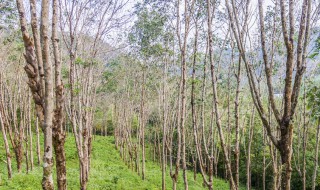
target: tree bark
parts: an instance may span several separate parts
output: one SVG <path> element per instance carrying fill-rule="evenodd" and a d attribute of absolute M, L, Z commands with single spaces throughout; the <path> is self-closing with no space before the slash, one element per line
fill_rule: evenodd
<path fill-rule="evenodd" d="M 280 126 L 281 128 L 281 139 L 279 144 L 279 148 L 281 159 L 281 169 L 280 167 L 281 175 L 281 186 L 283 190 L 290 190 L 290 185 L 292 169 L 291 165 L 292 151 L 292 145 L 293 125 L 290 120 L 290 123 L 289 123 L 284 126 Z"/>
<path fill-rule="evenodd" d="M 59 47 L 58 48 L 59 39 L 57 35 L 58 9 L 58 0 L 53 0 L 52 9 L 53 10 L 52 17 L 52 38 L 53 50 L 55 70 L 55 101 L 56 107 L 54 111 L 53 128 L 52 130 L 53 134 L 53 144 L 55 153 L 56 163 L 57 184 L 59 190 L 63 190 L 67 189 L 66 172 L 66 159 L 64 146 L 65 142 L 66 134 L 64 128 L 64 115 L 63 111 L 64 107 L 64 93 L 63 86 L 61 78 L 61 67 Z"/>
<path fill-rule="evenodd" d="M 163 71 L 163 77 L 162 81 L 163 85 L 162 93 L 162 107 L 163 105 L 162 112 L 162 120 L 163 118 L 162 125 L 162 134 L 163 132 L 162 139 L 162 190 L 165 190 L 166 188 L 166 147 L 167 135 L 166 137 L 167 131 L 166 132 L 167 119 L 167 99 L 166 101 L 167 93 L 167 87 L 166 89 L 167 83 L 167 60 L 165 60 Z"/>
<path fill-rule="evenodd" d="M 30 139 L 29 147 L 28 146 L 26 150 L 27 152 L 29 148 L 30 153 L 30 169 L 32 172 L 34 164 L 33 159 L 34 159 L 33 156 L 33 137 L 32 128 L 31 111 L 31 100 L 30 95 L 28 90 L 28 126 L 27 124 L 28 128 L 27 129 L 29 133 Z"/>
<path fill-rule="evenodd" d="M 145 97 L 145 88 L 146 72 L 146 68 L 142 68 L 143 72 L 142 75 L 141 93 L 141 103 L 140 108 L 141 116 L 140 114 L 141 136 L 142 154 L 142 166 L 141 170 L 142 174 L 142 180 L 145 180 L 145 115 L 144 111 Z"/>
<path fill-rule="evenodd" d="M 41 161 L 41 156 L 40 143 L 40 139 L 39 124 L 38 117 L 36 117 L 36 129 L 37 143 L 36 147 L 37 151 L 37 162 L 40 167 Z"/>
<path fill-rule="evenodd" d="M 316 139 L 316 144 L 314 156 L 314 166 L 312 178 L 312 190 L 315 190 L 316 188 L 316 182 L 318 167 L 318 161 L 319 149 L 320 133 L 320 120 L 319 118 L 318 123 Z"/>
<path fill-rule="evenodd" d="M 307 146 L 308 132 L 308 128 L 306 120 L 307 115 L 306 112 L 306 88 L 304 88 L 303 108 L 303 152 L 302 175 L 303 190 L 306 190 L 306 156 Z M 304 86 L 305 84 L 305 79 L 304 81 Z"/>
<path fill-rule="evenodd" d="M 248 144 L 247 153 L 247 162 L 246 166 L 247 180 L 247 190 L 250 190 L 251 188 L 251 148 L 252 142 L 254 131 L 255 115 L 255 110 L 253 107 L 250 123 Z"/>
<path fill-rule="evenodd" d="M 239 171 L 240 153 L 240 129 L 239 114 L 240 110 L 239 105 L 240 85 L 241 79 L 241 57 L 239 57 L 238 67 L 236 77 L 236 95 L 234 104 L 235 106 L 235 110 L 234 114 L 235 120 L 235 132 L 236 130 L 235 139 L 235 150 L 234 154 L 235 164 L 234 166 L 235 170 L 235 185 L 237 190 L 239 186 Z"/>

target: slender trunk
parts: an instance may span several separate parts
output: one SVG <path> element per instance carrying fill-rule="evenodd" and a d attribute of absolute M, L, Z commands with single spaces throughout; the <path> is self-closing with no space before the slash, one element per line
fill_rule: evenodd
<path fill-rule="evenodd" d="M 56 163 L 57 184 L 59 190 L 63 190 L 67 189 L 66 172 L 66 158 L 64 146 L 65 142 L 66 134 L 64 128 L 64 116 L 63 112 L 64 100 L 64 95 L 63 86 L 60 73 L 61 71 L 60 54 L 58 45 L 59 41 L 57 34 L 58 10 L 58 0 L 53 0 L 52 9 L 53 10 L 52 17 L 52 39 L 54 60 L 55 70 L 55 98 L 56 106 L 54 111 L 53 126 L 52 132 L 53 138 L 53 144 L 55 153 Z"/>
<path fill-rule="evenodd" d="M 145 180 L 145 137 L 144 133 L 145 123 L 144 103 L 145 99 L 145 87 L 146 73 L 145 69 L 147 68 L 143 68 L 142 78 L 141 95 L 141 102 L 140 109 L 141 113 L 140 117 L 141 127 L 141 135 L 142 153 L 142 169 L 141 167 L 142 175 L 142 179 Z M 156 148 L 155 146 L 154 148 Z"/>
<path fill-rule="evenodd" d="M 192 77 L 191 96 L 191 102 L 192 118 L 192 122 L 194 133 L 195 148 L 197 149 L 197 153 L 199 154 L 198 151 L 199 147 L 198 142 L 197 136 L 198 138 L 197 129 L 196 119 L 195 100 L 195 84 L 196 70 L 195 65 L 196 67 L 196 62 L 197 44 L 198 31 L 197 22 L 196 25 L 196 29 L 194 47 L 193 59 L 192 70 Z M 194 156 L 192 156 L 193 161 L 194 179 L 196 182 L 196 175 L 197 171 L 196 170 L 197 158 L 194 154 Z M 200 158 L 198 154 L 199 160 Z M 199 164 L 201 165 L 201 163 Z M 201 167 L 203 166 L 199 166 Z"/>
<path fill-rule="evenodd" d="M 162 125 L 162 134 L 163 132 L 162 141 L 162 190 L 165 190 L 166 188 L 166 163 L 167 165 L 166 160 L 166 133 L 167 117 L 167 113 L 166 94 L 166 85 L 167 76 L 166 78 L 167 70 L 167 64 L 166 60 L 164 64 L 163 75 L 163 81 L 162 98 L 162 102 L 163 106 L 162 115 L 163 120 Z"/>
<path fill-rule="evenodd" d="M 36 146 L 37 152 L 37 162 L 40 167 L 41 161 L 41 156 L 40 143 L 40 139 L 39 124 L 39 120 L 38 122 L 39 118 L 37 116 L 36 119 L 36 130 L 37 142 Z"/>
<path fill-rule="evenodd" d="M 187 42 L 189 30 L 190 20 L 190 14 L 191 16 L 193 10 L 193 6 L 195 1 L 189 1 L 185 0 L 184 3 L 184 33 L 183 40 L 181 40 L 180 22 L 180 18 L 178 15 L 177 24 L 177 29 L 179 37 L 179 42 L 181 57 L 181 114 L 180 112 L 181 121 L 180 126 L 181 130 L 181 134 L 182 162 L 183 178 L 185 190 L 188 190 L 187 167 L 186 154 L 186 129 L 185 125 L 186 119 L 186 108 L 187 110 L 186 103 L 186 94 L 187 88 L 186 84 L 187 76 Z M 180 6 L 179 0 L 178 1 L 178 6 Z M 178 14 L 180 14 L 179 11 L 179 7 L 178 10 Z M 188 8 L 191 7 L 191 9 Z"/>
<path fill-rule="evenodd" d="M 39 81 L 40 86 L 39 93 L 41 97 L 43 97 L 45 90 L 44 76 L 44 72 L 42 56 L 41 45 L 41 41 L 38 24 L 37 11 L 36 5 L 36 0 L 29 0 L 30 2 L 31 21 L 31 25 L 33 38 L 34 42 L 37 65 L 38 69 L 38 72 L 36 73 Z"/>
<path fill-rule="evenodd" d="M 20 131 L 15 131 L 15 139 L 16 143 L 14 143 L 18 146 L 16 146 L 17 166 L 19 174 L 22 170 L 23 154 L 24 154 L 23 149 L 24 132 L 25 122 L 25 110 L 23 104 L 24 104 L 24 100 L 23 100 L 20 92 L 20 88 L 18 88 L 18 94 L 21 96 L 19 97 L 21 101 L 18 103 L 16 104 L 19 104 L 20 112 L 20 120 L 18 124 L 19 128 L 17 129 Z M 28 169 L 28 163 L 26 163 L 27 167 L 27 171 Z"/>
<path fill-rule="evenodd" d="M 221 124 L 221 120 L 220 113 L 218 107 L 218 99 L 217 88 L 216 73 L 215 66 L 213 58 L 213 42 L 212 35 L 211 22 L 212 24 L 211 17 L 211 5 L 209 0 L 207 0 L 207 16 L 208 22 L 207 20 L 208 28 L 208 37 L 209 57 L 211 72 L 212 82 L 213 102 L 213 107 L 215 114 L 215 121 L 218 129 L 222 151 L 227 169 L 229 177 L 230 184 L 230 188 L 233 190 L 236 189 L 236 185 L 233 178 L 232 173 L 231 165 L 227 149 L 225 142 L 225 139 L 223 131 Z"/>
<path fill-rule="evenodd" d="M 23 125 L 25 128 L 24 138 L 25 144 L 25 151 L 24 151 L 26 162 L 26 172 L 28 175 L 29 171 L 29 150 L 28 152 L 29 144 L 29 123 L 27 119 L 28 112 L 27 114 L 28 111 L 27 106 L 28 105 L 24 105 L 23 123 Z"/>
<path fill-rule="evenodd" d="M 255 110 L 254 107 L 252 110 L 252 114 L 250 123 L 249 136 L 248 142 L 247 155 L 246 174 L 247 172 L 247 190 L 250 190 L 251 188 L 251 147 L 254 131 L 254 123 L 255 117 L 254 112 L 255 114 Z"/>
<path fill-rule="evenodd" d="M 201 146 L 198 139 L 198 133 L 196 119 L 196 109 L 195 102 L 196 96 L 195 96 L 196 74 L 196 70 L 197 50 L 198 46 L 197 40 L 198 36 L 197 19 L 196 22 L 196 29 L 195 36 L 194 49 L 192 67 L 192 77 L 191 96 L 191 100 L 192 122 L 194 133 L 194 139 L 196 151 L 196 154 L 193 159 L 194 174 L 194 178 L 196 181 L 196 173 L 197 159 L 198 157 L 200 168 L 201 174 L 203 178 L 204 182 L 205 185 L 211 190 L 213 186 L 213 161 L 214 159 L 212 153 L 210 156 L 206 144 L 206 140 L 204 136 L 204 103 L 205 83 L 205 75 L 206 69 L 204 64 L 204 74 L 202 90 L 202 111 L 201 115 L 203 135 L 203 139 L 205 148 L 205 152 L 209 162 L 208 173 L 208 175 L 209 179 L 207 179 L 206 173 L 204 167 L 203 161 L 201 153 Z"/>
<path fill-rule="evenodd" d="M 238 68 L 238 70 L 236 76 L 237 85 L 236 90 L 236 96 L 234 104 L 235 104 L 235 126 L 236 135 L 235 150 L 234 155 L 235 163 L 234 168 L 235 166 L 235 185 L 237 190 L 239 186 L 239 169 L 240 151 L 240 132 L 239 115 L 239 111 L 240 113 L 239 106 L 239 101 L 240 89 L 241 71 L 241 57 L 239 57 Z"/>
<path fill-rule="evenodd" d="M 187 72 L 186 58 L 185 56 L 186 52 L 185 47 L 184 49 L 181 53 L 182 65 L 181 64 L 182 69 L 181 71 L 182 76 L 181 81 L 182 79 L 181 100 L 181 127 L 180 125 L 181 131 L 181 136 L 182 154 L 182 160 L 183 178 L 185 186 L 185 190 L 189 189 L 188 188 L 188 184 L 187 175 L 186 170 L 187 172 L 186 159 L 186 152 L 185 127 L 185 123 L 186 117 L 185 119 L 186 105 L 186 79 L 187 75 L 186 72 Z"/>
<path fill-rule="evenodd" d="M 31 101 L 30 94 L 28 94 L 28 128 L 27 130 L 29 131 L 30 141 L 29 146 L 26 150 L 27 152 L 29 147 L 30 155 L 30 168 L 32 172 L 34 164 L 33 159 L 33 137 L 32 128 L 31 111 Z"/>
<path fill-rule="evenodd" d="M 312 178 L 312 190 L 315 190 L 316 186 L 316 182 L 318 167 L 318 162 L 319 148 L 320 132 L 320 120 L 319 118 L 318 123 L 316 139 L 316 144 L 314 156 L 314 166 Z"/>
<path fill-rule="evenodd" d="M 103 131 L 102 130 L 101 135 L 106 136 L 107 136 L 107 129 L 108 115 L 108 110 L 107 108 L 104 118 L 105 116 L 104 120 Z"/>
<path fill-rule="evenodd" d="M 162 155 L 161 146 L 160 139 L 160 135 L 157 131 L 157 140 L 158 138 L 157 143 L 158 153 L 158 157 L 160 165 L 162 164 Z"/>
<path fill-rule="evenodd" d="M 0 109 L 0 120 L 1 128 L 3 136 L 4 143 L 6 154 L 7 166 L 8 174 L 8 178 L 11 179 L 12 175 L 12 171 L 11 158 L 10 149 L 6 134 L 5 123 L 4 125 L 3 117 Z M 1 89 L 1 84 L 0 87 Z"/>
<path fill-rule="evenodd" d="M 44 111 L 44 121 L 42 125 L 44 133 L 44 145 L 43 174 L 42 185 L 43 189 L 49 190 L 53 190 L 54 186 L 52 173 L 53 161 L 53 154 L 52 156 L 53 150 L 52 136 L 53 118 L 54 104 L 53 95 L 53 86 L 52 67 L 50 59 L 49 30 L 49 7 L 50 3 L 49 0 L 42 0 L 41 19 L 41 24 L 42 54 L 44 69 L 45 91 L 44 100 L 45 104 Z"/>
<path fill-rule="evenodd" d="M 263 141 L 263 167 L 262 182 L 263 190 L 266 190 L 266 153 L 265 149 L 266 145 L 266 136 L 265 132 L 266 133 L 264 128 L 262 129 L 263 131 L 263 137 L 262 135 Z"/>
<path fill-rule="evenodd" d="M 279 189 L 279 182 L 281 179 L 280 174 L 279 176 L 278 161 L 278 152 L 276 148 L 273 143 L 269 142 L 269 149 L 271 158 L 272 166 L 273 177 L 272 178 L 272 189 L 275 190 Z M 269 104 L 269 109 L 268 111 L 269 113 L 268 117 L 268 121 L 271 125 L 272 121 L 272 113 L 271 104 Z"/>
<path fill-rule="evenodd" d="M 172 189 L 176 190 L 177 182 L 180 168 L 181 150 L 181 133 L 180 122 L 181 118 L 179 114 L 181 113 L 181 103 L 180 105 L 181 98 L 182 80 L 180 80 L 179 87 L 178 103 L 177 108 L 178 110 L 176 116 L 176 120 L 174 121 L 177 121 L 174 125 L 176 129 L 177 133 L 177 147 L 176 158 L 174 166 L 174 172 L 172 172 L 173 158 L 172 154 L 174 146 L 173 145 L 173 136 L 171 136 L 171 142 L 170 161 L 170 175 L 172 179 L 172 184 L 173 182 Z M 176 31 L 178 35 L 180 35 L 180 0 L 177 0 L 176 3 L 177 16 L 176 21 Z M 173 58 L 175 55 L 175 51 L 174 44 L 175 46 L 175 41 L 173 39 Z M 180 45 L 180 36 L 177 36 L 179 37 L 178 39 Z M 174 130 L 173 128 L 172 133 Z M 175 60 L 174 63 L 175 65 Z"/>
<path fill-rule="evenodd" d="M 136 137 L 138 140 L 137 145 L 136 143 L 137 149 L 137 156 L 136 160 L 137 170 L 138 175 L 140 176 L 140 147 L 141 137 L 140 139 L 141 133 L 140 135 L 141 129 L 141 125 L 139 125 L 139 132 L 137 132 L 137 137 Z M 150 152 L 151 154 L 151 151 Z"/>
<path fill-rule="evenodd" d="M 193 157 L 192 155 L 193 165 L 193 176 L 195 182 L 197 179 L 197 159 L 195 154 Z"/>
<path fill-rule="evenodd" d="M 227 90 L 228 88 L 227 95 L 227 133 L 226 138 L 227 140 L 227 144 L 231 144 L 232 139 L 232 135 L 231 118 L 231 96 L 230 98 L 231 90 L 231 66 L 228 71 L 228 75 Z M 227 149 L 229 157 L 228 159 L 231 160 L 232 151 L 230 146 L 228 146 Z M 229 175 L 227 170 L 226 163 L 224 163 L 225 167 L 225 171 L 224 176 L 225 174 L 225 179 L 228 179 L 228 175 Z M 231 59 L 231 61 L 233 64 L 234 54 L 232 50 Z"/>
<path fill-rule="evenodd" d="M 307 128 L 306 117 L 307 117 L 306 112 L 306 89 L 304 86 L 304 92 L 303 115 L 303 161 L 302 172 L 302 176 L 303 190 L 306 190 L 306 159 L 307 141 L 307 132 L 308 132 Z M 305 77 L 304 79 L 304 85 L 305 83 Z"/>
<path fill-rule="evenodd" d="M 179 93 L 178 102 L 178 111 L 176 115 L 177 119 L 177 122 L 175 126 L 176 126 L 177 130 L 177 136 L 178 140 L 177 145 L 178 146 L 177 148 L 175 164 L 175 170 L 173 174 L 171 174 L 171 176 L 173 183 L 173 190 L 176 190 L 178 178 L 180 168 L 181 154 L 181 129 L 180 127 L 181 117 L 179 117 L 181 110 L 181 106 L 180 102 L 181 98 L 181 85 L 182 83 L 180 79 Z M 172 149 L 173 147 L 173 142 L 171 142 L 171 147 Z M 171 141 L 173 140 L 173 137 L 171 137 Z M 172 160 L 172 157 L 171 158 Z"/>

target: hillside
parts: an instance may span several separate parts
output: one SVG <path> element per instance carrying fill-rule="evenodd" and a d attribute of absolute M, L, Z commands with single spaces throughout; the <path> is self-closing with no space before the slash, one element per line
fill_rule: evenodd
<path fill-rule="evenodd" d="M 92 159 L 91 171 L 88 186 L 89 190 L 97 189 L 106 190 L 152 190 L 161 189 L 161 173 L 160 166 L 153 162 L 147 160 L 146 165 L 147 169 L 146 174 L 147 179 L 144 181 L 134 172 L 129 169 L 128 168 L 121 159 L 117 150 L 115 149 L 113 137 L 106 137 L 96 136 L 93 142 Z M 13 177 L 12 180 L 7 180 L 7 171 L 5 162 L 5 154 L 4 149 L 0 148 L 1 161 L 0 166 L 0 190 L 34 190 L 41 189 L 42 167 L 37 166 L 28 174 L 25 173 L 25 165 L 22 172 L 24 173 L 18 174 L 14 165 Z M 68 189 L 72 190 L 75 189 L 79 189 L 79 182 L 78 161 L 75 144 L 74 143 L 74 138 L 69 136 L 66 143 L 67 175 Z M 201 186 L 202 180 L 200 175 L 198 176 L 198 180 L 194 182 L 192 172 L 189 172 L 189 186 L 190 190 L 206 189 Z M 214 184 L 215 189 L 220 190 L 229 189 L 228 184 L 224 180 L 216 179 L 214 180 L 215 186 Z M 171 187 L 171 179 L 168 174 L 167 179 L 167 186 L 169 190 Z M 183 181 L 181 176 L 181 180 L 179 180 L 178 189 L 183 189 Z M 0 137 L 0 146 L 1 148 L 3 141 Z M 15 164 L 14 159 L 12 164 Z M 36 154 L 34 151 L 34 158 Z M 36 165 L 36 158 L 34 162 Z"/>

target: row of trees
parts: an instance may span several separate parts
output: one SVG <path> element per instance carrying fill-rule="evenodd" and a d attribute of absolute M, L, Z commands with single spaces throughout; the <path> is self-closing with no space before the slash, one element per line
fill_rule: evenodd
<path fill-rule="evenodd" d="M 228 1 L 195 1 L 144 1 L 136 6 L 137 19 L 129 36 L 132 52 L 128 55 L 122 55 L 115 60 L 116 64 L 111 69 L 118 81 L 116 87 L 116 100 L 114 106 L 116 144 L 124 160 L 145 178 L 146 147 L 150 147 L 155 159 L 161 164 L 162 174 L 162 189 L 166 189 L 166 171 L 169 171 L 173 184 L 172 188 L 176 189 L 177 181 L 181 169 L 185 188 L 188 189 L 187 169 L 191 169 L 202 174 L 204 184 L 209 189 L 213 189 L 214 176 L 222 177 L 229 181 L 230 189 L 239 189 L 241 180 L 250 190 L 252 186 L 263 189 L 316 189 L 317 184 L 319 130 L 318 101 L 317 87 L 319 78 L 318 56 L 319 4 L 310 0 L 305 0 L 297 2 L 280 0 L 272 2 Z"/>
<path fill-rule="evenodd" d="M 37 137 L 37 157 L 38 165 L 42 161 L 43 169 L 42 189 L 54 189 L 54 183 L 53 174 L 55 166 L 58 189 L 67 189 L 66 155 L 64 146 L 68 130 L 72 132 L 77 149 L 79 161 L 80 189 L 86 189 L 90 170 L 90 157 L 92 146 L 93 123 L 96 110 L 97 96 L 103 96 L 103 93 L 97 94 L 105 64 L 116 47 L 108 45 L 106 40 L 109 34 L 122 28 L 128 20 L 128 14 L 121 13 L 125 8 L 127 1 L 94 1 L 90 0 L 74 1 L 44 0 L 40 2 L 33 0 L 28 1 L 18 0 L 14 2 L 5 0 L 0 2 L 1 21 L 1 41 L 3 45 L 1 49 L 0 100 L 0 124 L 6 152 L 8 174 L 8 178 L 12 177 L 11 147 L 13 149 L 19 174 L 22 172 L 22 164 L 25 157 L 26 172 L 33 169 L 33 132 L 36 131 Z M 43 133 L 43 153 L 40 149 L 40 139 L 39 127 Z"/>
<path fill-rule="evenodd" d="M 214 189 L 214 177 L 220 177 L 228 181 L 231 189 L 239 189 L 241 183 L 245 183 L 247 188 L 276 189 L 314 189 L 318 188 L 318 152 L 320 136 L 319 113 L 319 20 L 319 3 L 312 0 L 291 1 L 279 0 L 272 2 L 241 0 L 210 1 L 182 0 L 162 1 L 154 0 L 137 3 L 131 15 L 125 11 L 133 2 L 114 0 L 84 0 L 76 1 L 44 0 L 40 2 L 33 0 L 0 1 L 0 37 L 2 43 L 0 69 L 0 122 L 4 143 L 9 179 L 12 175 L 11 147 L 17 163 L 18 172 L 22 172 L 22 164 L 25 158 L 27 172 L 33 168 L 33 133 L 36 133 L 37 163 L 43 162 L 42 189 L 54 189 L 53 172 L 55 162 L 58 189 L 67 189 L 66 159 L 64 145 L 69 130 L 74 137 L 79 160 L 80 188 L 84 190 L 89 179 L 93 134 L 114 134 L 116 147 L 124 161 L 144 179 L 149 178 L 146 174 L 146 159 L 152 159 L 159 162 L 162 173 L 162 189 L 166 189 L 166 173 L 170 174 L 173 189 L 176 189 L 181 170 L 185 189 L 188 189 L 187 170 L 194 170 L 194 180 L 202 180 L 205 188 Z M 40 127 L 43 133 L 44 143 L 43 151 L 40 150 Z M 125 27 L 131 17 L 135 19 L 130 30 Z M 201 173 L 202 179 L 196 179 L 197 173 Z M 122 46 L 123 39 L 128 40 Z"/>

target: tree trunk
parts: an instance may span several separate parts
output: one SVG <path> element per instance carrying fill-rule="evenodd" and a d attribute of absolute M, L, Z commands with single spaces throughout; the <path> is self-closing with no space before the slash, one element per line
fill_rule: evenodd
<path fill-rule="evenodd" d="M 16 147 L 14 148 L 15 156 L 17 164 L 17 167 L 18 173 L 21 173 L 22 167 L 23 153 L 22 146 L 22 142 L 16 142 Z"/>
<path fill-rule="evenodd" d="M 28 84 L 31 90 L 33 97 L 34 101 L 36 105 L 37 114 L 40 120 L 44 134 L 44 157 L 43 174 L 42 185 L 43 189 L 50 190 L 54 189 L 52 174 L 52 167 L 53 163 L 52 154 L 52 130 L 53 108 L 53 99 L 52 70 L 50 61 L 49 38 L 48 34 L 49 16 L 49 0 L 42 0 L 41 17 L 41 39 L 42 56 L 41 58 L 36 56 L 35 52 L 35 48 L 33 40 L 31 39 L 27 30 L 27 24 L 23 2 L 22 0 L 16 0 L 18 9 L 21 29 L 23 39 L 26 53 L 25 52 L 26 65 L 24 68 L 28 76 Z M 43 62 L 44 70 L 45 92 L 46 93 L 42 94 L 43 89 L 40 82 L 39 76 L 38 63 L 42 57 Z M 39 59 L 37 63 L 36 57 Z"/>
<path fill-rule="evenodd" d="M 319 118 L 318 123 L 316 139 L 316 144 L 314 156 L 314 166 L 312 178 L 312 190 L 315 190 L 316 186 L 316 182 L 318 167 L 318 162 L 319 148 L 320 132 L 320 120 Z"/>
<path fill-rule="evenodd" d="M 23 125 L 26 129 L 25 130 L 24 136 L 25 146 L 25 153 L 24 151 L 26 162 L 26 172 L 28 175 L 29 171 L 29 149 L 28 151 L 29 145 L 29 122 L 27 120 L 27 116 L 26 116 L 28 113 L 27 105 L 24 105 L 23 123 Z"/>
<path fill-rule="evenodd" d="M 306 112 L 306 88 L 304 88 L 304 92 L 303 115 L 303 161 L 302 172 L 302 176 L 303 190 L 306 190 L 306 156 L 307 146 L 308 130 L 306 120 L 307 115 Z M 305 77 L 304 79 L 304 86 L 305 84 Z"/>
<path fill-rule="evenodd" d="M 266 190 L 266 153 L 265 149 L 266 145 L 266 137 L 265 130 L 263 127 L 262 131 L 263 129 L 263 137 L 262 135 L 263 141 L 263 167 L 262 182 L 262 186 L 263 188 L 261 189 Z"/>
<path fill-rule="evenodd" d="M 50 190 L 54 190 L 53 176 L 52 178 L 53 156 L 52 154 L 53 150 L 52 138 L 53 116 L 54 107 L 53 92 L 53 86 L 52 67 L 50 59 L 49 26 L 49 7 L 50 3 L 49 0 L 42 0 L 41 19 L 41 28 L 42 50 L 42 54 L 44 69 L 45 91 L 44 100 L 45 104 L 44 111 L 44 120 L 43 124 L 44 138 L 44 145 L 43 174 L 42 185 L 43 189 Z"/>
<path fill-rule="evenodd" d="M 67 190 L 66 171 L 66 159 L 64 146 L 65 142 L 66 134 L 64 128 L 64 115 L 63 111 L 64 107 L 64 93 L 63 86 L 60 73 L 61 71 L 60 54 L 58 45 L 59 41 L 57 34 L 58 10 L 58 0 L 53 0 L 52 9 L 53 10 L 52 17 L 52 39 L 55 70 L 55 97 L 56 107 L 54 111 L 53 126 L 52 132 L 53 138 L 53 144 L 55 153 L 56 163 L 57 184 L 59 190 Z"/>
<path fill-rule="evenodd" d="M 166 134 L 167 116 L 167 107 L 166 96 L 167 92 L 166 88 L 167 82 L 167 62 L 166 60 L 164 64 L 163 75 L 163 79 L 162 84 L 163 82 L 162 96 L 162 105 L 163 103 L 162 117 L 163 121 L 162 122 L 162 134 L 163 132 L 162 139 L 162 190 L 165 190 L 166 188 L 166 148 L 166 142 L 167 138 Z"/>
<path fill-rule="evenodd" d="M 29 92 L 28 94 L 28 123 L 27 127 L 28 126 L 27 130 L 29 131 L 30 141 L 29 146 L 26 150 L 27 152 L 29 148 L 30 154 L 30 168 L 32 172 L 34 164 L 33 159 L 33 137 L 32 128 L 31 111 L 31 100 Z"/>
<path fill-rule="evenodd" d="M 215 121 L 218 129 L 222 151 L 224 156 L 224 160 L 227 168 L 226 169 L 228 173 L 229 177 L 230 185 L 230 189 L 234 190 L 235 188 L 236 190 L 236 185 L 233 178 L 231 166 L 227 149 L 225 142 L 225 139 L 223 131 L 221 124 L 221 120 L 220 113 L 218 107 L 218 99 L 217 88 L 216 73 L 214 61 L 213 56 L 213 42 L 211 25 L 212 21 L 211 14 L 211 4 L 209 0 L 207 0 L 207 16 L 208 34 L 208 38 L 209 56 L 211 75 L 212 83 L 213 103 L 213 107 L 215 114 Z"/>
<path fill-rule="evenodd" d="M 234 168 L 235 166 L 235 185 L 237 190 L 239 186 L 239 170 L 240 152 L 240 133 L 239 114 L 240 110 L 239 105 L 240 85 L 241 79 L 241 57 L 239 57 L 238 68 L 236 76 L 237 85 L 236 90 L 236 95 L 234 105 L 235 103 L 235 114 L 234 112 L 235 120 L 235 127 L 236 135 L 235 150 L 234 155 L 235 163 Z"/>
<path fill-rule="evenodd" d="M 37 116 L 36 119 L 36 129 L 37 143 L 36 147 L 37 151 L 37 162 L 40 167 L 41 161 L 41 156 L 40 143 L 40 139 L 39 124 L 39 120 L 38 122 L 39 118 Z"/>
<path fill-rule="evenodd" d="M 250 124 L 249 133 L 248 145 L 247 152 L 247 162 L 246 166 L 247 180 L 247 190 L 250 190 L 251 188 L 251 148 L 254 131 L 254 127 L 255 115 L 255 110 L 253 107 L 252 112 Z"/>
<path fill-rule="evenodd" d="M 145 115 L 144 110 L 145 92 L 145 88 L 146 72 L 146 68 L 142 68 L 143 71 L 142 76 L 141 94 L 141 105 L 140 109 L 141 115 L 140 114 L 141 130 L 141 135 L 142 153 L 142 169 L 141 167 L 142 175 L 142 180 L 145 180 L 145 134 L 144 136 L 145 130 Z M 156 148 L 155 146 L 154 148 Z"/>
<path fill-rule="evenodd" d="M 25 120 L 24 113 L 25 115 L 25 110 L 23 106 L 24 101 L 22 100 L 22 96 L 19 97 L 21 101 L 18 103 L 20 107 L 19 107 L 21 111 L 20 112 L 20 119 L 18 125 L 18 131 L 15 131 L 14 137 L 15 143 L 17 146 L 15 147 L 17 164 L 18 171 L 20 174 L 22 170 L 23 154 L 24 156 L 23 148 L 24 134 Z M 18 91 L 19 95 L 22 95 L 19 93 Z M 13 110 L 16 111 L 18 110 Z M 28 171 L 28 168 L 27 169 Z"/>
<path fill-rule="evenodd" d="M 281 157 L 281 183 L 281 188 L 284 190 L 291 190 L 290 185 L 292 169 L 291 165 L 292 149 L 292 142 L 293 126 L 290 120 L 290 123 L 280 127 L 281 129 L 281 137 L 279 149 Z"/>
<path fill-rule="evenodd" d="M 1 111 L 1 106 L 0 108 L 0 120 L 1 128 L 3 136 L 4 144 L 6 153 L 7 165 L 8 174 L 8 178 L 11 179 L 12 175 L 12 171 L 11 158 L 10 149 L 6 134 L 5 123 L 4 125 L 3 117 Z M 1 78 L 0 81 L 1 83 Z M 1 84 L 0 87 L 1 89 Z"/>

